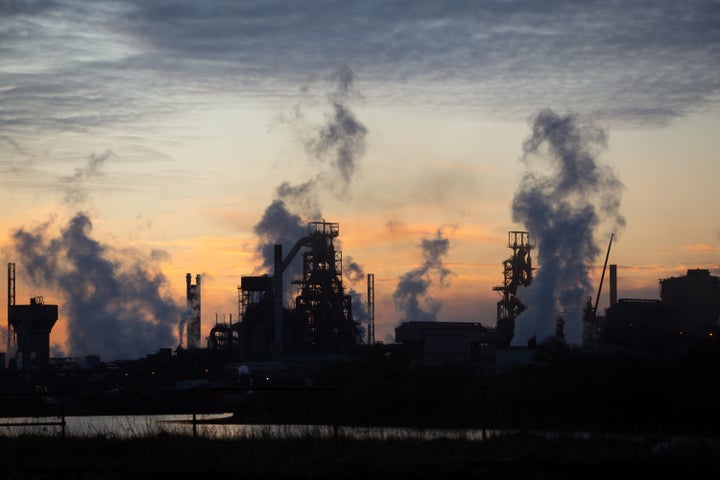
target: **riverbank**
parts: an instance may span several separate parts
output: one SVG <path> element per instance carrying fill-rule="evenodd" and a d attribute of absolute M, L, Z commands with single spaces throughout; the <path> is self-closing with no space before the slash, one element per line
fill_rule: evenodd
<path fill-rule="evenodd" d="M 675 440 L 668 438 L 632 440 L 603 437 L 581 439 L 574 437 L 547 438 L 525 433 L 517 433 L 479 441 L 463 438 L 420 441 L 413 439 L 360 440 L 345 438 L 320 438 L 312 436 L 282 439 L 259 436 L 245 439 L 227 440 L 168 435 L 127 439 L 102 437 L 88 438 L 32 437 L 0 438 L 0 478 L 106 479 L 285 478 L 457 478 L 468 475 L 480 478 L 516 479 L 597 478 L 617 477 L 658 478 L 697 478 L 720 473 L 720 450 L 718 443 L 707 440 Z"/>

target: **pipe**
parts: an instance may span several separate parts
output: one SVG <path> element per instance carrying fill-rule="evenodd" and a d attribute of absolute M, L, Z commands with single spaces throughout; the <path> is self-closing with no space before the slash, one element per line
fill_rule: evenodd
<path fill-rule="evenodd" d="M 594 320 L 597 320 L 597 311 L 598 305 L 603 283 L 609 257 L 610 251 L 614 237 L 614 233 L 612 233 L 610 239 L 607 251 L 603 268 L 601 276 L 600 283 L 595 303 L 593 310 Z"/>

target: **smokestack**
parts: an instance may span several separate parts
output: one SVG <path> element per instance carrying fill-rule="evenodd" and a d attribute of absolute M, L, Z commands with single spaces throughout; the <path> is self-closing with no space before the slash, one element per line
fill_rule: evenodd
<path fill-rule="evenodd" d="M 10 356 L 11 342 L 13 336 L 12 332 L 12 328 L 10 320 L 10 313 L 11 307 L 15 305 L 15 263 L 8 263 L 8 278 L 7 323 L 7 336 L 6 363 Z M 3 365 L 7 367 L 7 364 Z"/>
<path fill-rule="evenodd" d="M 283 317 L 282 306 L 283 289 L 282 280 L 282 265 L 283 261 L 282 244 L 276 244 L 274 247 L 274 273 L 273 277 L 274 299 L 274 352 L 277 356 L 282 353 L 282 315 Z"/>
<path fill-rule="evenodd" d="M 611 307 L 617 304 L 617 264 L 612 264 L 608 267 L 610 268 L 609 273 L 610 287 L 609 291 L 610 299 L 610 305 Z"/>
<path fill-rule="evenodd" d="M 200 291 L 201 281 L 201 275 L 196 275 L 196 285 L 192 285 L 192 277 L 190 273 L 186 273 L 187 293 L 187 307 L 189 311 L 189 318 L 187 322 L 186 345 L 186 349 L 191 349 L 200 348 L 201 332 L 201 295 Z"/>
<path fill-rule="evenodd" d="M 370 273 L 367 276 L 367 287 L 368 291 L 367 296 L 368 323 L 367 340 L 367 345 L 373 345 L 375 342 L 375 299 L 374 274 Z"/>

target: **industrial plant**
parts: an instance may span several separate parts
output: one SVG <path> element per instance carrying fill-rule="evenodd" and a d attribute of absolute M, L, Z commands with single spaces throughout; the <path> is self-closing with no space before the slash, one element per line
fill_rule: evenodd
<path fill-rule="evenodd" d="M 417 366 L 457 365 L 494 373 L 531 362 L 539 342 L 533 337 L 526 345 L 512 346 L 516 322 L 528 309 L 521 296 L 533 283 L 536 270 L 532 259 L 535 246 L 528 231 L 509 231 L 506 245 L 512 254 L 501 263 L 501 283 L 491 289 L 499 294 L 495 322 L 404 321 L 395 328 L 395 343 L 375 342 L 375 295 L 374 274 L 367 274 L 367 296 L 361 322 L 354 318 L 352 298 L 343 281 L 343 255 L 336 245 L 341 230 L 338 223 L 319 221 L 307 224 L 307 232 L 285 253 L 282 245 L 274 244 L 274 263 L 271 274 L 240 277 L 236 318 L 214 323 L 207 338 L 201 338 L 202 276 L 186 274 L 186 307 L 179 323 L 177 349 L 163 348 L 143 358 L 102 363 L 97 355 L 89 355 L 83 359 L 51 358 L 49 336 L 58 318 L 58 305 L 45 304 L 43 297 L 33 297 L 27 305 L 17 305 L 15 297 L 16 282 L 15 263 L 8 264 L 7 356 L 2 374 L 4 384 L 42 383 L 81 389 L 86 394 L 96 389 L 104 399 L 108 393 L 130 388 L 147 389 L 149 385 L 175 389 L 226 381 L 257 374 L 261 381 L 288 384 L 307 381 L 320 366 L 349 361 L 390 363 L 410 368 Z M 717 335 L 720 315 L 720 278 L 703 269 L 688 270 L 685 276 L 660 280 L 660 300 L 618 298 L 617 265 L 609 264 L 609 306 L 603 316 L 597 313 L 597 305 L 602 287 L 602 278 L 594 304 L 590 298 L 584 317 L 585 337 L 583 349 L 592 354 L 615 352 L 666 357 L 678 356 L 701 340 Z M 555 320 L 557 338 L 562 340 L 565 320 L 561 311 Z M 603 273 L 604 278 L 610 251 L 609 246 Z"/>

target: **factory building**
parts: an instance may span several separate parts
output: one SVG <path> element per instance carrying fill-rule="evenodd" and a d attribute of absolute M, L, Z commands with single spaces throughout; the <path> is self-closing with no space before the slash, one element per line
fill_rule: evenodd
<path fill-rule="evenodd" d="M 710 275 L 709 269 L 692 269 L 687 271 L 687 276 L 671 277 L 660 281 L 660 290 L 661 302 L 674 310 L 674 321 L 679 332 L 690 338 L 698 338 L 717 333 L 720 316 L 720 277 Z"/>
<path fill-rule="evenodd" d="M 9 305 L 9 321 L 17 341 L 16 365 L 18 370 L 25 372 L 46 370 L 49 365 L 49 358 L 50 344 L 49 339 L 50 333 L 58 318 L 58 306 L 44 304 L 42 297 L 30 298 L 30 305 Z"/>
<path fill-rule="evenodd" d="M 701 340 L 718 334 L 720 315 L 720 277 L 712 276 L 707 269 L 690 269 L 685 276 L 668 278 L 660 280 L 661 300 L 635 299 L 621 299 L 614 304 L 611 295 L 611 303 L 602 322 L 600 337 L 602 343 L 663 355 L 677 355 L 690 348 Z M 611 277 L 611 294 L 616 288 Z"/>
<path fill-rule="evenodd" d="M 659 300 L 639 299 L 621 299 L 606 310 L 606 317 L 602 331 L 602 339 L 604 343 L 624 348 L 634 349 L 661 354 L 673 349 L 677 342 L 677 331 L 673 317 L 673 309 Z"/>
<path fill-rule="evenodd" d="M 492 288 L 501 296 L 497 304 L 496 326 L 487 327 L 477 322 L 404 322 L 395 329 L 395 340 L 405 346 L 407 355 L 412 361 L 427 365 L 446 364 L 464 364 L 473 363 L 489 367 L 495 367 L 498 351 L 510 351 L 510 344 L 514 331 L 515 320 L 526 308 L 518 295 L 519 288 L 528 286 L 532 283 L 533 272 L 531 252 L 534 247 L 527 231 L 509 231 L 507 247 L 512 251 L 511 257 L 503 261 L 503 284 Z"/>
<path fill-rule="evenodd" d="M 406 349 L 405 353 L 411 361 L 425 365 L 467 364 L 471 362 L 486 364 L 494 363 L 495 349 L 503 344 L 495 329 L 486 327 L 479 323 L 461 322 L 411 322 L 403 323 L 395 329 L 395 341 L 404 345 Z"/>

